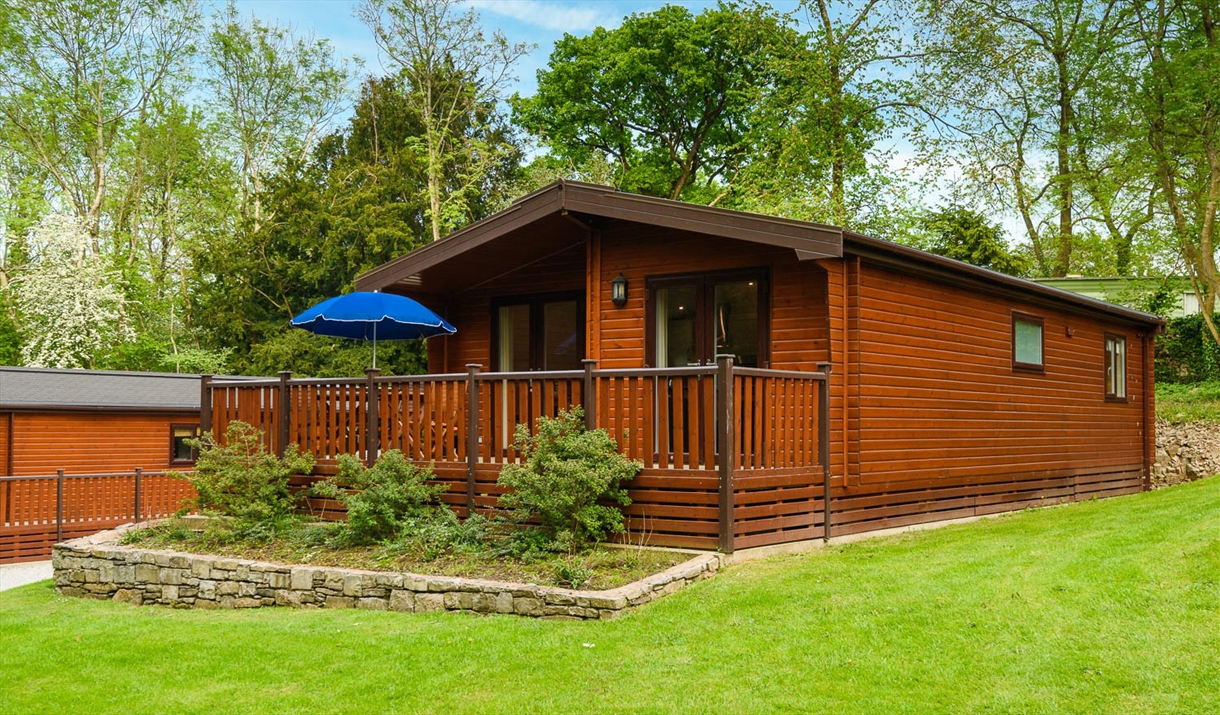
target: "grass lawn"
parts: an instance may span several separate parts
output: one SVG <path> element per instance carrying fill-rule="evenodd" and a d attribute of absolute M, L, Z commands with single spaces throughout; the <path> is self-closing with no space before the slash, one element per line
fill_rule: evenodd
<path fill-rule="evenodd" d="M 279 610 L 199 612 L 60 598 L 45 583 L 0 593 L 0 712 L 218 713 L 223 712 L 463 712 L 1192 713 L 1220 713 L 1220 477 L 1152 493 L 1023 513 L 1004 518 L 729 567 L 724 573 L 616 621 L 581 623 L 475 616 Z"/>

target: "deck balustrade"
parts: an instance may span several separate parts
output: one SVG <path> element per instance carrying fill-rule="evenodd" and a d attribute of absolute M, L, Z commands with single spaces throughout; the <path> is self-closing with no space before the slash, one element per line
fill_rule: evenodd
<path fill-rule="evenodd" d="M 370 369 L 363 379 L 296 379 L 283 372 L 279 379 L 228 381 L 203 378 L 202 428 L 221 436 L 231 421 L 241 420 L 261 429 L 268 448 L 281 452 L 291 443 L 316 457 L 318 474 L 333 470 L 337 456 L 350 453 L 371 464 L 384 451 L 396 449 L 415 462 L 432 465 L 438 479 L 451 485 L 445 499 L 462 515 L 473 509 L 493 509 L 503 488 L 495 482 L 500 469 L 523 459 L 513 443 L 517 424 L 534 429 L 539 416 L 552 417 L 570 406 L 583 406 L 587 428 L 604 428 L 615 438 L 622 453 L 644 466 L 630 486 L 629 538 L 659 544 L 731 550 L 826 535 L 823 503 L 829 502 L 827 366 L 820 373 L 737 368 L 727 355 L 711 366 L 656 369 L 599 369 L 589 360 L 582 371 L 484 372 L 472 364 L 465 373 L 385 377 Z"/>

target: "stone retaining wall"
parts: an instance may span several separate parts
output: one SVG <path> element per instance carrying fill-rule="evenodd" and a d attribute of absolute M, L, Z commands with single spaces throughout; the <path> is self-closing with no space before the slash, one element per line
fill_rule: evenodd
<path fill-rule="evenodd" d="M 296 566 L 124 546 L 119 543 L 120 529 L 55 545 L 53 554 L 54 584 L 60 594 L 108 599 L 135 604 L 157 604 L 179 608 L 227 609 L 284 606 L 303 608 L 353 608 L 415 612 L 466 611 L 483 614 L 495 613 L 559 619 L 607 619 L 676 591 L 690 583 L 716 574 L 721 564 L 720 554 L 701 554 L 666 571 L 622 587 L 605 591 L 586 591 L 494 581 L 307 566 Z"/>
<path fill-rule="evenodd" d="M 1151 475 L 1153 488 L 1159 488 L 1220 474 L 1220 425 L 1202 421 L 1179 424 L 1172 424 L 1159 418 L 1156 422 L 1156 452 Z"/>

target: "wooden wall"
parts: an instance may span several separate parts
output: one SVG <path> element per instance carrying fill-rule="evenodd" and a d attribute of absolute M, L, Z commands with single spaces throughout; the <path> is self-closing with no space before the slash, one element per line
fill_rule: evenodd
<path fill-rule="evenodd" d="M 0 413 L 0 442 L 4 459 L 0 464 L 6 476 L 47 475 L 62 469 L 69 474 L 127 472 L 139 467 L 147 471 L 160 471 L 169 468 L 171 424 L 199 424 L 198 414 L 129 412 L 10 412 Z"/>
<path fill-rule="evenodd" d="M 842 261 L 843 292 L 831 309 L 836 349 L 832 407 L 848 430 L 833 443 L 848 459 L 845 473 L 842 458 L 835 460 L 839 480 L 834 509 L 837 534 L 987 513 L 1036 504 L 1139 491 L 1143 483 L 1145 439 L 1144 370 L 1142 336 L 1135 327 L 1018 302 L 884 268 L 850 257 Z M 1011 354 L 1011 322 L 1013 310 L 1044 317 L 1044 374 L 1013 372 Z M 1106 402 L 1104 395 L 1104 332 L 1127 336 L 1127 402 Z"/>

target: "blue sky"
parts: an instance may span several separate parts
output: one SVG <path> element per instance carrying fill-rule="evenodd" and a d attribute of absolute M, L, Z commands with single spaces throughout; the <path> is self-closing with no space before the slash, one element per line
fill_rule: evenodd
<path fill-rule="evenodd" d="M 529 96 L 536 88 L 536 71 L 545 66 L 554 43 L 566 32 L 582 36 L 598 26 L 616 27 L 627 14 L 653 11 L 667 3 L 657 0 L 587 0 L 580 2 L 565 0 L 467 0 L 481 15 L 485 31 L 500 30 L 512 42 L 530 43 L 537 46 L 518 68 L 519 83 L 515 90 Z M 263 20 L 292 25 L 298 32 L 313 32 L 317 37 L 329 39 L 341 54 L 364 59 L 366 73 L 380 73 L 382 67 L 370 33 L 352 13 L 357 3 L 350 0 L 238 0 L 238 5 L 244 14 L 252 13 Z M 684 5 L 696 12 L 716 1 L 678 1 L 669 3 Z M 795 0 L 772 3 L 777 10 L 787 11 L 797 7 Z"/>

